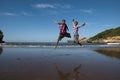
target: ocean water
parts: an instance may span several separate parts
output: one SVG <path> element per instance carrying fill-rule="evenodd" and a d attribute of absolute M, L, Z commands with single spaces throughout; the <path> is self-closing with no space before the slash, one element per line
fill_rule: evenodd
<path fill-rule="evenodd" d="M 33 47 L 46 48 L 54 48 L 56 43 L 54 42 L 8 42 L 4 44 L 3 47 Z M 109 45 L 105 44 L 91 43 L 82 43 L 83 46 L 80 46 L 77 44 L 72 43 L 60 42 L 58 46 L 58 48 L 70 48 L 83 47 L 120 47 L 120 45 Z"/>
<path fill-rule="evenodd" d="M 103 44 L 101 45 L 95 45 L 92 47 L 90 47 L 94 45 L 89 45 L 90 46 L 89 48 L 87 44 L 85 47 L 79 47 L 81 46 L 75 47 L 66 47 L 63 45 L 62 44 L 63 47 L 58 46 L 58 48 L 56 49 L 49 47 L 29 47 L 21 46 L 21 43 L 20 46 L 17 45 L 17 47 L 0 47 L 0 80 L 120 80 L 120 47 L 111 47 L 113 46 L 107 47 Z M 9 46 L 9 44 L 5 44 L 8 46 Z"/>

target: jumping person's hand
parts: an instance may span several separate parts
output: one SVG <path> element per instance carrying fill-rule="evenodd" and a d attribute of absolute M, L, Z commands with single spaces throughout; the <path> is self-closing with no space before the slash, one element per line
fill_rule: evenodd
<path fill-rule="evenodd" d="M 86 25 L 85 21 L 82 26 L 85 26 Z"/>

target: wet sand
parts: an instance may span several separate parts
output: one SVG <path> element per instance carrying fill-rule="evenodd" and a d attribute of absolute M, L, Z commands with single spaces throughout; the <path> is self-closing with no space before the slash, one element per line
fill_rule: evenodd
<path fill-rule="evenodd" d="M 107 47 L 105 48 L 101 48 L 94 50 L 97 52 L 103 54 L 107 56 L 114 57 L 119 59 L 120 57 L 120 48 L 112 47 Z"/>
<path fill-rule="evenodd" d="M 60 48 L 55 50 L 51 48 L 0 48 L 0 80 L 120 80 L 120 57 L 115 56 L 113 57 L 112 57 L 108 55 L 111 51 L 113 55 L 114 54 L 119 54 L 120 52 L 120 48 L 109 48 L 111 49 L 105 48 L 99 48 L 95 49 L 87 48 Z M 107 50 L 107 54 L 106 56 L 106 52 Z"/>

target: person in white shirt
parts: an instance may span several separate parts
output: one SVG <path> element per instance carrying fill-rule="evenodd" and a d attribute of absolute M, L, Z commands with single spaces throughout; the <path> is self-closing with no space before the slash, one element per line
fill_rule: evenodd
<path fill-rule="evenodd" d="M 74 39 L 74 43 L 76 43 L 80 45 L 81 47 L 82 45 L 79 41 L 79 36 L 78 32 L 79 28 L 83 27 L 84 25 L 85 27 L 85 22 L 80 25 L 78 25 L 78 22 L 73 19 L 72 21 L 73 27 Z"/>

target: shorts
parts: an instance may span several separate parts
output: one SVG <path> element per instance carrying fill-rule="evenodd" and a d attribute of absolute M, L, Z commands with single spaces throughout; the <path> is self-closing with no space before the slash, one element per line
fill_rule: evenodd
<path fill-rule="evenodd" d="M 74 42 L 78 42 L 79 38 L 79 35 L 74 35 Z"/>
<path fill-rule="evenodd" d="M 64 34 L 59 34 L 59 40 L 63 40 L 61 39 L 65 37 L 71 38 L 71 37 L 70 33 L 66 33 Z"/>

